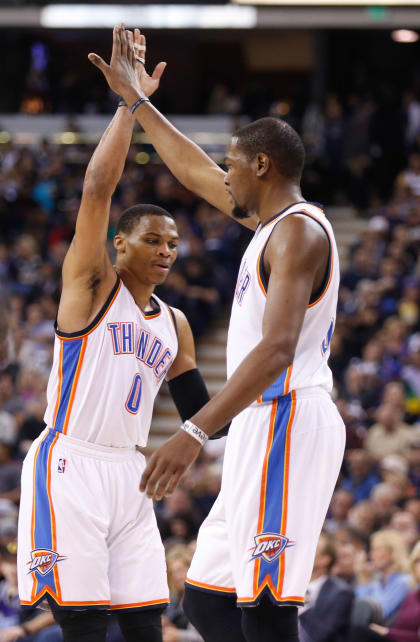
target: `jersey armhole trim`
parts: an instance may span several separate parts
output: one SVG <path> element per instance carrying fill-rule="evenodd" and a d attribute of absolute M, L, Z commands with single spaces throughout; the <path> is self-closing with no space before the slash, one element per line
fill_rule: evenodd
<path fill-rule="evenodd" d="M 170 314 L 170 317 L 172 321 L 176 335 L 177 339 L 179 338 L 178 335 L 178 327 L 174 311 L 173 310 L 170 306 L 167 306 L 168 310 Z"/>
<path fill-rule="evenodd" d="M 91 323 L 84 329 L 78 332 L 70 333 L 66 333 L 59 330 L 57 324 L 57 319 L 54 324 L 55 332 L 58 337 L 62 339 L 68 339 L 68 340 L 81 338 L 89 334 L 97 327 L 108 311 L 113 303 L 121 287 L 121 278 L 117 275 L 116 281 L 107 299 L 101 309 Z"/>
<path fill-rule="evenodd" d="M 292 212 L 283 218 L 296 214 L 300 214 L 310 218 L 319 224 L 326 234 L 329 246 L 329 256 L 325 276 L 321 285 L 317 292 L 310 297 L 308 308 L 312 307 L 322 299 L 328 289 L 332 278 L 333 266 L 333 256 L 332 245 L 330 235 L 327 229 L 318 218 L 305 210 L 301 210 Z M 274 225 L 270 234 L 260 252 L 257 262 L 257 275 L 259 284 L 264 296 L 267 296 L 268 282 L 264 269 L 264 257 L 267 246 L 276 225 Z"/>

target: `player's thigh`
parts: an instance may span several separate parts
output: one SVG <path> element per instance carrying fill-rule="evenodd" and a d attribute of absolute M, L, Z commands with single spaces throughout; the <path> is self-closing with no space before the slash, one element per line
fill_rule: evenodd
<path fill-rule="evenodd" d="M 147 495 L 139 490 L 140 479 L 145 466 L 144 456 L 137 452 L 133 457 L 119 469 L 118 493 L 113 504 L 111 527 L 108 539 L 109 549 L 109 579 L 111 591 L 111 608 L 115 611 L 156 607 L 160 607 L 168 602 L 168 590 L 165 555 L 153 508 L 153 502 Z"/>
<path fill-rule="evenodd" d="M 49 431 L 25 465 L 23 477 L 25 486 L 19 528 L 19 589 L 21 598 L 25 603 L 32 604 L 46 592 L 60 605 L 68 607 L 86 605 L 104 607 L 109 604 L 108 557 L 106 538 L 108 529 L 108 512 L 102 481 L 104 474 L 102 468 L 104 462 L 72 452 L 54 431 Z"/>

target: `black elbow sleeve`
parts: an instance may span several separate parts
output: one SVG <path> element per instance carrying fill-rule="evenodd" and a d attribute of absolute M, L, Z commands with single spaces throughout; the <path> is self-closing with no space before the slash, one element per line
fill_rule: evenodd
<path fill-rule="evenodd" d="M 205 383 L 198 369 L 196 368 L 187 371 L 172 379 L 168 382 L 169 390 L 176 407 L 182 420 L 185 421 L 191 417 L 203 407 L 210 399 Z M 216 439 L 228 434 L 230 423 L 219 431 L 210 437 L 210 439 Z"/>

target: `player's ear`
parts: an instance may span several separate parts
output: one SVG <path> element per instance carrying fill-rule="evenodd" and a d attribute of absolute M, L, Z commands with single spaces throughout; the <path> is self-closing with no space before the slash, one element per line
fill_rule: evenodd
<path fill-rule="evenodd" d="M 125 251 L 125 236 L 120 234 L 117 234 L 114 238 L 113 243 L 116 250 L 120 253 L 124 253 Z"/>
<path fill-rule="evenodd" d="M 256 164 L 257 176 L 262 176 L 267 173 L 268 170 L 270 166 L 270 161 L 269 157 L 265 154 L 263 153 L 259 153 L 258 155 L 257 153 L 255 160 L 256 160 Z"/>

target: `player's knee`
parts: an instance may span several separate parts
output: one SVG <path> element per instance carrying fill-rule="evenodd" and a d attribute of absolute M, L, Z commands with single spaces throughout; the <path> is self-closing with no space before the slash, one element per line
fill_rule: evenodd
<path fill-rule="evenodd" d="M 242 609 L 242 629 L 247 642 L 299 642 L 298 627 L 298 613 L 296 607 L 286 606 L 278 606 L 274 604 L 268 598 L 264 598 L 258 606 L 254 607 L 250 607 Z"/>
<path fill-rule="evenodd" d="M 105 642 L 108 619 L 108 613 L 104 610 L 93 610 L 81 611 L 53 609 L 55 619 L 62 629 L 63 637 L 63 642 Z"/>
<path fill-rule="evenodd" d="M 155 608 L 157 609 L 143 610 L 134 612 L 120 613 L 117 616 L 120 627 L 126 641 L 129 642 L 137 642 L 141 639 L 141 642 L 162 642 L 162 631 L 161 616 L 163 612 L 164 608 Z"/>

